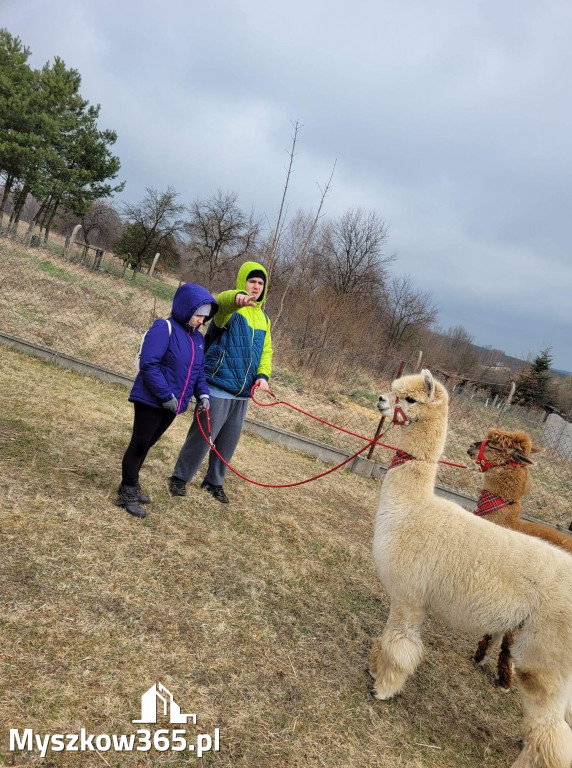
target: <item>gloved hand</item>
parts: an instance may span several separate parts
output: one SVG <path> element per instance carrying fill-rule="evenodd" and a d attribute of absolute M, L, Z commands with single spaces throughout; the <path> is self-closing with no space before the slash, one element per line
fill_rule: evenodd
<path fill-rule="evenodd" d="M 178 402 L 177 398 L 172 394 L 169 400 L 162 402 L 162 407 L 176 414 L 178 406 Z"/>
<path fill-rule="evenodd" d="M 209 410 L 210 406 L 210 401 L 208 396 L 204 395 L 203 395 L 199 397 L 199 402 L 197 406 L 197 411 L 200 413 Z"/>

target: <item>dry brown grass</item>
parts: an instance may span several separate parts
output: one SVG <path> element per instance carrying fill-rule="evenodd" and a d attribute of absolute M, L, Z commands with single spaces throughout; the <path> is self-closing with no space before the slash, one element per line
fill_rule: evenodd
<path fill-rule="evenodd" d="M 341 471 L 313 484 L 286 490 L 264 490 L 230 477 L 226 485 L 232 504 L 222 506 L 198 489 L 198 477 L 185 499 L 171 499 L 165 484 L 190 418 L 182 416 L 152 451 L 141 477 L 154 502 L 145 521 L 134 520 L 112 504 L 122 454 L 129 436 L 132 412 L 124 390 L 0 348 L 0 388 L 4 405 L 0 417 L 0 589 L 4 605 L 0 627 L 2 678 L 0 700 L 0 761 L 7 765 L 157 767 L 201 764 L 191 753 L 48 753 L 47 757 L 8 754 L 8 728 L 30 728 L 39 733 L 135 733 L 141 694 L 156 681 L 168 686 L 185 712 L 197 712 L 199 733 L 221 727 L 221 752 L 204 756 L 203 761 L 230 768 L 321 766 L 404 768 L 505 768 L 518 754 L 518 703 L 514 694 L 503 695 L 492 685 L 492 672 L 475 668 L 470 659 L 476 638 L 457 636 L 430 619 L 424 631 L 428 654 L 400 697 L 386 703 L 373 701 L 366 666 L 371 641 L 384 625 L 388 609 L 386 596 L 378 585 L 370 557 L 371 528 L 379 491 L 379 484 Z M 234 463 L 263 481 L 288 481 L 310 476 L 324 465 L 244 433 Z"/>
<path fill-rule="evenodd" d="M 168 316 L 175 287 L 152 280 L 147 285 L 145 276 L 137 275 L 137 281 L 121 279 L 106 273 L 94 272 L 78 262 L 75 250 L 72 259 L 64 259 L 58 252 L 26 248 L 5 238 L 0 238 L 0 257 L 2 261 L 2 270 L 0 274 L 0 311 L 2 318 L 0 326 L 2 330 L 73 356 L 103 365 L 123 373 L 132 374 L 134 357 L 140 343 L 142 333 L 147 329 L 154 316 Z M 165 294 L 166 298 L 154 296 L 151 289 Z"/>

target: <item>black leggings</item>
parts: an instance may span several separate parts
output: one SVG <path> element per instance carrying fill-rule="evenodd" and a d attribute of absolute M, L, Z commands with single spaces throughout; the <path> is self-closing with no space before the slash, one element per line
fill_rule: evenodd
<path fill-rule="evenodd" d="M 132 486 L 138 484 L 139 472 L 148 452 L 170 426 L 175 418 L 175 414 L 165 409 L 152 407 L 138 402 L 134 402 L 134 420 L 131 440 L 122 460 L 122 484 Z"/>

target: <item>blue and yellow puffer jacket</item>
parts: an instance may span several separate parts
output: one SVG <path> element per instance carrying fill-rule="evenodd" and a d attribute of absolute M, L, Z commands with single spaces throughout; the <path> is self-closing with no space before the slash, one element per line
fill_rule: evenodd
<path fill-rule="evenodd" d="M 250 261 L 243 263 L 238 272 L 235 290 L 224 291 L 216 297 L 219 308 L 206 334 L 207 349 L 205 363 L 205 375 L 208 383 L 239 397 L 248 397 L 257 378 L 269 379 L 272 371 L 272 346 L 270 328 L 270 320 L 262 308 L 265 302 L 268 288 L 268 280 L 265 268 L 257 262 Z M 256 307 L 236 307 L 235 298 L 238 293 L 246 293 L 246 280 L 249 273 L 255 270 L 261 270 L 265 276 L 265 287 Z"/>

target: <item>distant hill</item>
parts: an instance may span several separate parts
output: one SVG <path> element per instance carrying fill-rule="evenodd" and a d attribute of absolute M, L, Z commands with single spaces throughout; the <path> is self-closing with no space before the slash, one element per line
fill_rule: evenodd
<path fill-rule="evenodd" d="M 502 351 L 493 349 L 490 347 L 484 347 L 472 344 L 481 364 L 497 367 L 505 366 L 515 372 L 520 370 L 529 361 L 507 355 Z M 565 377 L 572 376 L 572 372 L 559 369 L 551 368 L 550 371 L 551 374 Z"/>

